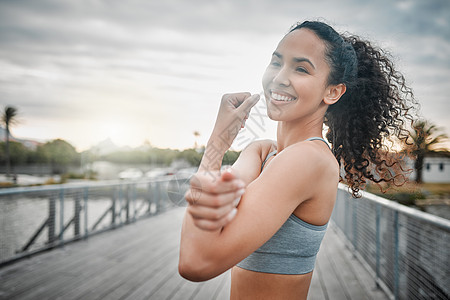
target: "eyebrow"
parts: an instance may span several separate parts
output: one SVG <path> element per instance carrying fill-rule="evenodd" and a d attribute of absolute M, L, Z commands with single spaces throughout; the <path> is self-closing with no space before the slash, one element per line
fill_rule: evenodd
<path fill-rule="evenodd" d="M 308 59 L 303 57 L 295 57 L 294 56 L 293 61 L 297 63 L 301 62 L 305 62 L 311 65 L 312 68 L 315 69 L 315 67 L 313 63 Z M 274 53 L 273 51 L 273 56 L 275 56 L 279 58 L 280 59 L 282 59 L 282 55 L 279 53 L 275 51 Z"/>

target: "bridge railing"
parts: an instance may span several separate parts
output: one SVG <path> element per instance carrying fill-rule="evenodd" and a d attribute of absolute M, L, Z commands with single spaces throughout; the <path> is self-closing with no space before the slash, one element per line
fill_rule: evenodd
<path fill-rule="evenodd" d="M 347 238 L 355 254 L 373 274 L 376 284 L 382 288 L 394 299 L 449 299 L 450 293 L 450 221 L 397 203 L 369 193 L 363 193 L 362 198 L 356 199 L 352 198 L 346 186 L 340 185 L 332 219 Z"/>
<path fill-rule="evenodd" d="M 0 190 L 0 266 L 30 255 L 56 247 L 75 240 L 86 238 L 94 234 L 134 222 L 141 218 L 152 216 L 175 206 L 183 205 L 182 197 L 187 187 L 189 176 L 185 174 L 181 176 L 168 176 L 159 178 L 136 181 L 112 181 L 78 184 L 68 184 L 4 189 Z"/>

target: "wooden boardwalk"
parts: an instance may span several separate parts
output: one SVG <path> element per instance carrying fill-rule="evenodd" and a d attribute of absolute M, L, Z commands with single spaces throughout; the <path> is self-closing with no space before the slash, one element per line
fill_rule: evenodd
<path fill-rule="evenodd" d="M 229 271 L 214 279 L 203 283 L 192 283 L 180 277 L 177 271 L 179 240 L 183 208 L 175 208 L 159 215 L 107 232 L 92 237 L 18 262 L 0 269 L 0 299 L 156 299 L 229 299 L 230 275 Z M 320 250 L 308 299 L 356 299 L 389 299 L 382 291 L 376 288 L 373 279 L 347 249 L 340 235 L 330 226 Z"/>

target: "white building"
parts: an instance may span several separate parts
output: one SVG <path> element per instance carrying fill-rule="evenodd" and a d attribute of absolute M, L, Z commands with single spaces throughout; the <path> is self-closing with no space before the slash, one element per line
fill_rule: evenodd
<path fill-rule="evenodd" d="M 430 153 L 425 157 L 424 162 L 422 174 L 422 179 L 424 183 L 450 183 L 450 154 L 434 153 Z M 413 178 L 415 178 L 415 172 L 412 173 Z"/>

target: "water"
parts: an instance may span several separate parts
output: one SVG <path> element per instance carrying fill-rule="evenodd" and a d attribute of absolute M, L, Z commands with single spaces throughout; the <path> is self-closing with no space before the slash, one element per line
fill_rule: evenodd
<path fill-rule="evenodd" d="M 49 215 L 50 200 L 51 194 L 48 192 L 44 193 L 23 194 L 0 197 L 0 262 L 7 260 L 17 254 L 27 243 L 30 239 L 47 219 Z M 87 204 L 87 228 L 91 231 L 93 226 L 106 211 L 111 208 L 113 198 L 106 195 L 112 191 L 102 190 L 98 190 L 89 195 L 89 200 Z M 75 192 L 65 194 L 63 205 L 63 219 L 65 226 L 75 216 Z M 55 212 L 53 222 L 55 229 L 56 240 L 60 232 L 61 224 L 61 203 L 58 196 L 53 195 L 55 198 Z M 148 209 L 148 204 L 143 198 L 139 198 L 134 202 L 130 202 L 130 207 L 129 212 L 130 216 L 134 216 L 134 211 L 140 209 L 137 213 L 138 216 Z M 48 239 L 48 226 L 46 226 L 29 250 L 36 249 L 47 245 Z M 125 210 L 119 211 L 120 207 L 125 205 L 125 200 L 123 198 L 116 201 L 116 224 L 126 221 Z M 107 216 L 97 226 L 96 230 L 110 226 L 112 222 L 112 213 L 108 212 Z M 80 234 L 84 235 L 86 227 L 85 224 L 85 210 L 80 211 Z M 74 226 L 73 222 L 64 233 L 64 239 L 69 239 L 74 237 Z M 154 212 L 156 208 L 153 204 L 150 211 Z M 81 206 L 85 203 L 79 195 L 81 202 Z"/>

